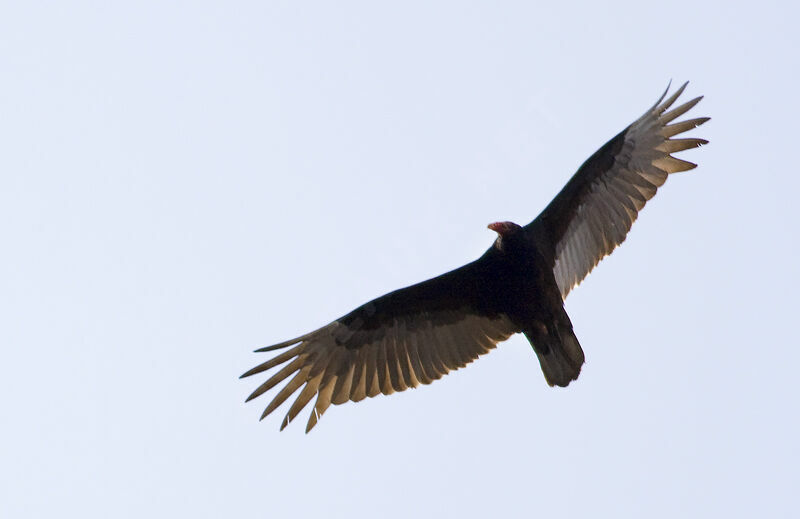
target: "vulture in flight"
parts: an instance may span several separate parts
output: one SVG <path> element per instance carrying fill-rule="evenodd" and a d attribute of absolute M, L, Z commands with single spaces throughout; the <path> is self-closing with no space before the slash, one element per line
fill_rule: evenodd
<path fill-rule="evenodd" d="M 707 116 L 674 122 L 703 99 L 698 97 L 672 108 L 686 84 L 665 100 L 669 87 L 653 107 L 594 153 L 536 219 L 524 226 L 507 221 L 488 225 L 498 236 L 482 257 L 459 268 L 429 280 L 388 293 L 305 335 L 255 351 L 280 353 L 241 375 L 247 377 L 274 369 L 278 369 L 247 398 L 247 402 L 285 382 L 263 411 L 262 419 L 297 392 L 281 425 L 283 430 L 314 397 L 315 401 L 305 431 L 311 430 L 329 406 L 400 391 L 430 383 L 480 357 L 517 332 L 525 335 L 537 356 L 548 385 L 565 387 L 579 376 L 585 357 L 563 303 L 572 288 L 581 282 L 601 260 L 623 242 L 639 212 L 665 182 L 669 174 L 694 169 L 696 164 L 673 157 L 673 153 L 707 144 L 701 138 L 673 138 L 710 120 Z"/>

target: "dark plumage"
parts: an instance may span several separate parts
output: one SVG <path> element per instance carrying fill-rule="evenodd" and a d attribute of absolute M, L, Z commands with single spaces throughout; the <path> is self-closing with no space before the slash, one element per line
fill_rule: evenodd
<path fill-rule="evenodd" d="M 508 222 L 489 224 L 499 235 L 492 246 L 477 260 L 436 278 L 386 294 L 361 306 L 324 327 L 297 338 L 255 351 L 287 350 L 243 374 L 243 378 L 286 364 L 248 396 L 248 401 L 289 379 L 265 409 L 262 419 L 299 390 L 282 423 L 281 430 L 316 396 L 315 403 L 305 431 L 311 430 L 329 406 L 403 390 L 432 382 L 450 371 L 464 366 L 516 333 L 524 333 L 539 359 L 547 384 L 565 386 L 578 377 L 585 357 L 562 303 L 572 288 L 623 241 L 638 213 L 671 173 L 692 169 L 697 165 L 672 157 L 671 153 L 697 147 L 708 142 L 698 138 L 672 139 L 708 121 L 706 117 L 668 124 L 698 103 L 701 96 L 667 112 L 686 87 L 686 83 L 662 103 L 666 91 L 651 109 L 593 154 L 538 217 L 524 227 Z"/>

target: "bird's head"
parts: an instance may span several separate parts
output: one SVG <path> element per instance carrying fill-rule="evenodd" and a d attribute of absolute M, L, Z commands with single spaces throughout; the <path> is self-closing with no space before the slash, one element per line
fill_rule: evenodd
<path fill-rule="evenodd" d="M 488 228 L 496 232 L 498 236 L 493 246 L 502 252 L 507 250 L 509 245 L 513 243 L 523 227 L 515 223 L 507 221 L 503 222 L 495 222 L 488 225 Z"/>

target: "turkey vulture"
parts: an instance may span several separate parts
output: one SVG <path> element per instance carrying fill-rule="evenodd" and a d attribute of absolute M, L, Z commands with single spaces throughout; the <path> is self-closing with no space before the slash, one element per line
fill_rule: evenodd
<path fill-rule="evenodd" d="M 648 111 L 592 155 L 536 219 L 524 226 L 505 221 L 487 226 L 498 234 L 494 242 L 480 258 L 448 273 L 376 298 L 321 328 L 285 342 L 256 350 L 262 352 L 286 350 L 241 375 L 247 377 L 286 364 L 248 396 L 248 402 L 288 379 L 263 412 L 262 419 L 299 390 L 282 423 L 281 430 L 316 396 L 305 431 L 310 431 L 330 405 L 401 391 L 437 380 L 450 371 L 465 366 L 516 333 L 523 333 L 537 355 L 547 384 L 565 387 L 578 377 L 585 357 L 563 303 L 571 289 L 583 280 L 599 261 L 623 242 L 639 212 L 671 173 L 693 169 L 697 165 L 674 157 L 670 154 L 707 144 L 700 138 L 673 138 L 710 120 L 706 116 L 669 124 L 700 102 L 701 96 L 669 110 L 686 87 L 686 83 L 665 100 L 669 87 Z"/>

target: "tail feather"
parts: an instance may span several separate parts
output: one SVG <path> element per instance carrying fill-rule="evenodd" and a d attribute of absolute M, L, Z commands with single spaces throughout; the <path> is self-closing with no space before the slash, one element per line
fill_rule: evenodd
<path fill-rule="evenodd" d="M 546 380 L 549 385 L 565 387 L 572 381 L 578 378 L 585 359 L 583 351 L 572 329 L 571 324 L 554 323 L 547 327 L 541 322 L 530 331 L 526 331 L 525 334 L 537 355 Z"/>

